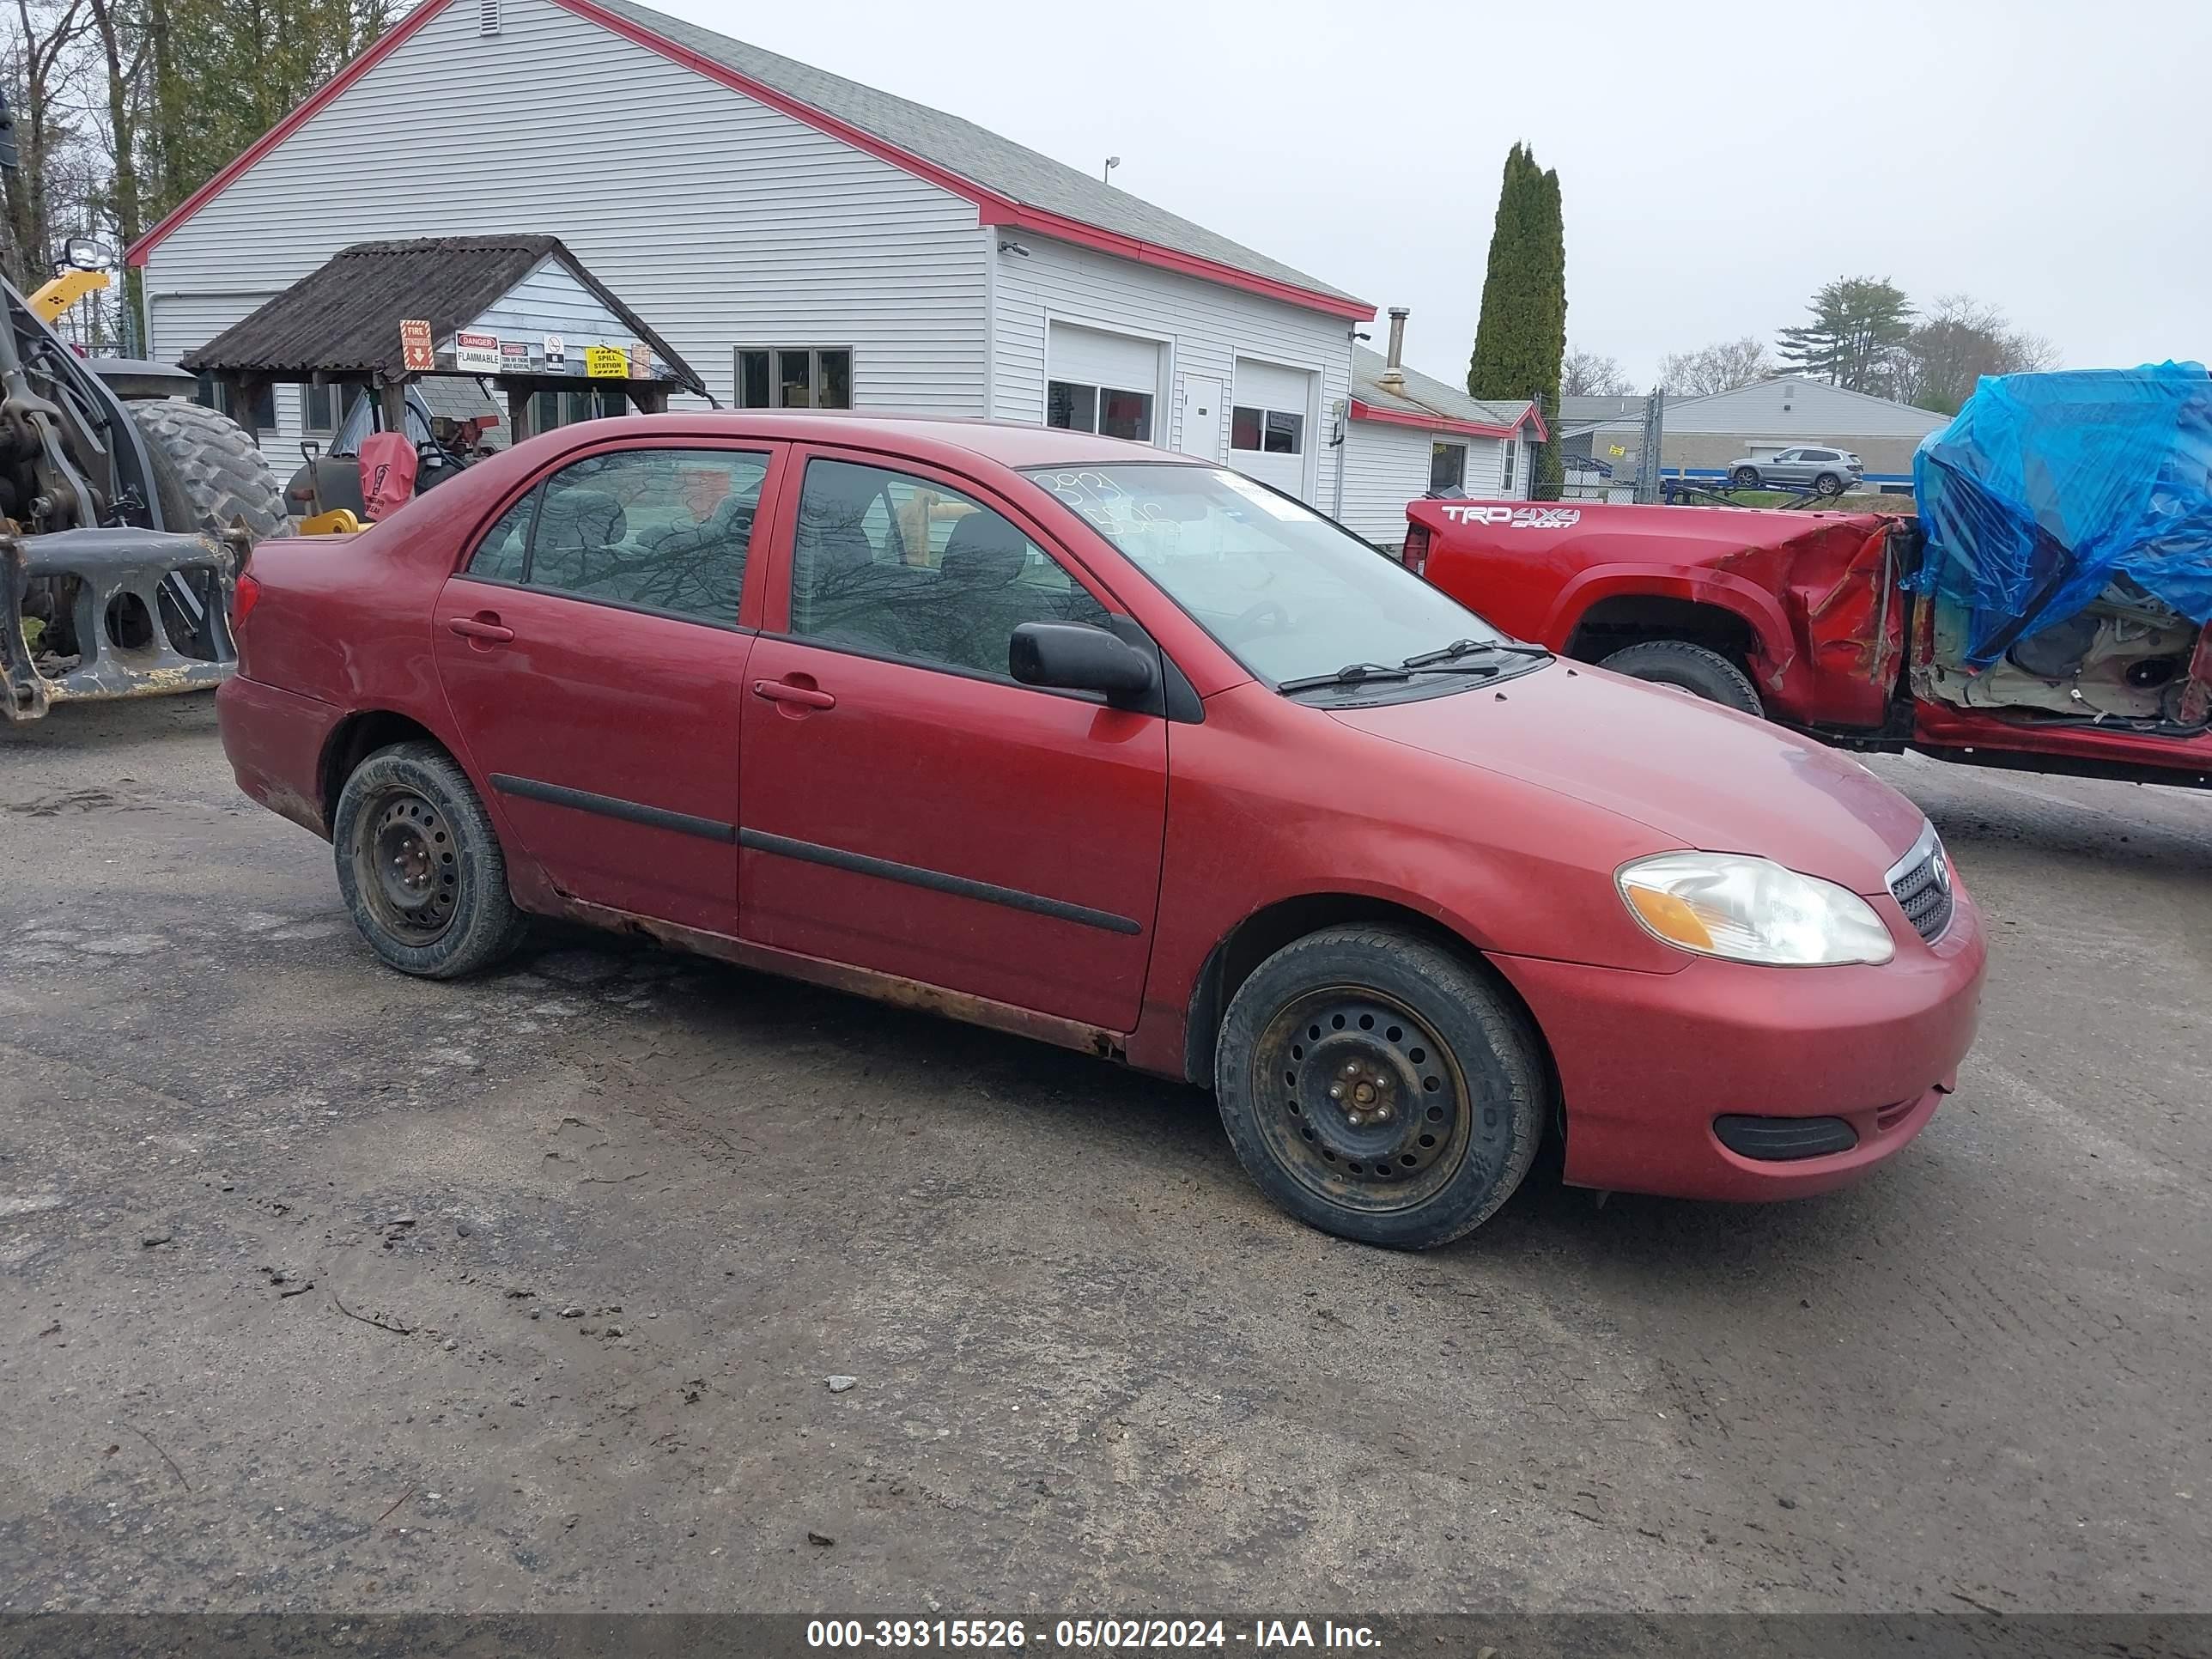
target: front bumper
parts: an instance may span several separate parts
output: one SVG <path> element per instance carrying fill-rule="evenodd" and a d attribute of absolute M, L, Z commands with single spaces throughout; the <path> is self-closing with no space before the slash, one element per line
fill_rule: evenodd
<path fill-rule="evenodd" d="M 1547 1040 L 1558 1071 L 1565 1115 L 1565 1180 L 1575 1185 L 1704 1200 L 1758 1200 L 1817 1194 L 1847 1183 L 1900 1152 L 1930 1119 L 1974 1038 L 1986 952 L 1978 914 L 1961 886 L 1951 926 L 1930 945 L 1905 934 L 1887 965 L 1787 969 L 1699 958 L 1675 974 L 1654 975 L 1512 956 L 1492 958 L 1523 998 Z M 1844 1118 L 1856 1136 L 1850 1150 L 1780 1161 L 1748 1158 L 1721 1144 L 1713 1121 L 1723 1115 Z"/>

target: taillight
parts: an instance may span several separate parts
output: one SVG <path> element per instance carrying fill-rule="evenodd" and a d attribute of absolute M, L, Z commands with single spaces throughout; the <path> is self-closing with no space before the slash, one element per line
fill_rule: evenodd
<path fill-rule="evenodd" d="M 1431 533 L 1427 526 L 1413 523 L 1409 526 L 1400 556 L 1405 567 L 1418 575 L 1424 575 L 1430 552 Z"/>
<path fill-rule="evenodd" d="M 234 586 L 231 612 L 231 625 L 234 630 L 243 625 L 258 600 L 261 591 L 261 586 L 256 577 L 249 572 L 239 575 Z"/>

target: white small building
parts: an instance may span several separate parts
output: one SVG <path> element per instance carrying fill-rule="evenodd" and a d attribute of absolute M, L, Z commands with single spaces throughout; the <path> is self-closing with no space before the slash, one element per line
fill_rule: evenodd
<path fill-rule="evenodd" d="M 1383 354 L 1353 346 L 1350 420 L 1343 439 L 1344 483 L 1335 514 L 1346 527 L 1379 546 L 1395 550 L 1404 541 L 1407 503 L 1432 492 L 1457 488 L 1471 497 L 1521 499 L 1529 495 L 1530 443 L 1542 441 L 1545 425 L 1534 402 L 1482 401 L 1401 363 L 1406 308 L 1392 307 L 1389 349 Z"/>
<path fill-rule="evenodd" d="M 1350 330 L 1374 308 L 1337 289 L 960 118 L 872 89 L 622 0 L 423 0 L 406 19 L 140 240 L 127 256 L 143 269 L 150 355 L 171 362 L 208 341 L 346 246 L 369 240 L 527 233 L 556 235 L 678 350 L 726 405 L 851 408 L 1006 419 L 1097 430 L 1233 465 L 1327 508 L 1335 499 L 1346 450 L 1329 441 L 1352 401 Z M 327 431 L 333 401 L 280 386 L 270 406 L 248 410 L 272 451 Z"/>
<path fill-rule="evenodd" d="M 1697 398 L 1667 398 L 1663 405 L 1661 465 L 1665 473 L 1719 478 L 1733 460 L 1808 445 L 1830 445 L 1860 455 L 1869 484 L 1910 488 L 1912 455 L 1923 436 L 1948 423 L 1946 416 L 1800 375 L 1782 375 L 1725 392 Z M 1625 411 L 1612 419 L 1564 428 L 1565 447 L 1608 461 L 1617 475 L 1632 471 L 1643 446 L 1641 411 Z"/>

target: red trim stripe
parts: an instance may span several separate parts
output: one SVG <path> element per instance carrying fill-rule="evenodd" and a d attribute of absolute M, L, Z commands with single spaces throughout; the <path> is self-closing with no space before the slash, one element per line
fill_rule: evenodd
<path fill-rule="evenodd" d="M 1376 309 L 1365 302 L 1328 295 L 1028 207 L 666 39 L 586 0 L 552 0 L 569 12 L 978 206 L 979 224 L 1024 229 L 1159 268 L 1190 275 L 1310 309 L 1352 319 L 1372 319 Z M 388 56 L 453 0 L 424 0 L 413 13 L 192 194 L 126 251 L 126 262 L 141 267 L 155 246 L 293 132 Z"/>
<path fill-rule="evenodd" d="M 1540 415 L 1533 404 L 1519 422 L 1510 425 L 1497 425 L 1456 419 L 1437 415 L 1425 416 L 1392 410 L 1382 409 L 1355 398 L 1351 404 L 1351 418 L 1462 434 L 1509 439 L 1516 435 L 1523 425 L 1534 422 L 1540 442 L 1545 436 Z"/>

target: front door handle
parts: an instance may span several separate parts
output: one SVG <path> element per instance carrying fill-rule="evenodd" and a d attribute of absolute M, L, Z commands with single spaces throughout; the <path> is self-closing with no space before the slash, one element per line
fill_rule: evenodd
<path fill-rule="evenodd" d="M 836 699 L 834 695 L 814 687 L 795 684 L 788 681 L 772 681 L 763 679 L 755 681 L 752 687 L 753 694 L 768 701 L 825 709 L 836 707 Z"/>
<path fill-rule="evenodd" d="M 516 637 L 514 630 L 499 623 L 493 613 L 480 613 L 476 617 L 457 617 L 449 618 L 447 624 L 452 632 L 465 638 L 490 642 L 509 642 Z"/>

